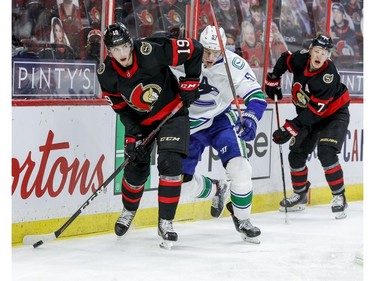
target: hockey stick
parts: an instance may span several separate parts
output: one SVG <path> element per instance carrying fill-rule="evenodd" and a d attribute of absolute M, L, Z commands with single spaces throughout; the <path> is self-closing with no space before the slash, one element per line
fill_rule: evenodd
<path fill-rule="evenodd" d="M 33 245 L 34 249 L 46 242 L 54 240 L 59 237 L 62 233 L 82 212 L 104 189 L 126 166 L 130 162 L 127 158 L 109 177 L 103 184 L 98 187 L 98 188 L 83 204 L 64 224 L 63 226 L 56 231 L 48 234 L 34 235 L 28 235 L 24 236 L 23 241 L 23 245 Z M 166 122 L 179 111 L 183 104 L 181 100 L 177 105 L 148 136 L 140 145 L 146 145 L 153 140 L 155 136 Z"/>
<path fill-rule="evenodd" d="M 283 145 L 279 144 L 279 151 L 280 155 L 281 169 L 283 185 L 283 191 L 285 206 L 285 223 L 288 223 L 288 216 L 286 202 L 286 186 L 285 181 L 284 164 L 283 157 L 282 146 Z M 278 105 L 278 99 L 276 94 L 275 93 L 274 98 L 276 111 L 277 127 L 280 128 L 280 121 Z"/>
<path fill-rule="evenodd" d="M 234 86 L 234 84 L 231 73 L 229 68 L 227 59 L 220 32 L 219 33 L 219 28 L 217 23 L 215 14 L 211 1 L 209 1 L 211 11 L 214 25 L 215 27 L 218 38 L 221 53 L 224 59 L 224 63 L 229 82 L 231 89 L 234 101 L 238 111 L 241 119 L 241 123 L 243 124 L 243 117 L 242 113 Z"/>

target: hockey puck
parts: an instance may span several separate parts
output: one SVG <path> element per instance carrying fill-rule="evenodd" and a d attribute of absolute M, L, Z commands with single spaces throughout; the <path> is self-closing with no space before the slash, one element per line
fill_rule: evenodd
<path fill-rule="evenodd" d="M 36 248 L 43 244 L 43 241 L 41 240 L 39 241 L 34 244 L 33 245 L 34 248 Z"/>

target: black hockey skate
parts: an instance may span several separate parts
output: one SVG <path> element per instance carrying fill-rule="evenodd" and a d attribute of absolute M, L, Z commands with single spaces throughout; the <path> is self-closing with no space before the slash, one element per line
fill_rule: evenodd
<path fill-rule="evenodd" d="M 124 207 L 118 219 L 115 224 L 115 232 L 117 236 L 123 236 L 128 230 L 133 219 L 134 219 L 136 212 L 137 211 L 129 211 Z"/>
<path fill-rule="evenodd" d="M 343 219 L 347 217 L 345 210 L 348 206 L 345 195 L 344 194 L 340 194 L 338 195 L 334 195 L 332 200 L 331 203 L 332 203 L 331 207 L 332 211 L 334 214 L 336 219 Z"/>
<path fill-rule="evenodd" d="M 158 234 L 161 238 L 160 247 L 167 249 L 171 249 L 173 245 L 173 242 L 178 240 L 178 236 L 176 232 L 173 229 L 173 224 L 172 220 L 168 220 L 159 218 L 158 229 Z"/>
<path fill-rule="evenodd" d="M 306 187 L 306 192 L 299 193 L 293 192 L 290 197 L 285 200 L 280 201 L 280 206 L 279 210 L 282 212 L 285 212 L 285 207 L 286 205 L 287 209 L 288 212 L 301 211 L 305 209 L 305 205 L 307 202 L 307 196 L 310 185 L 312 185 L 308 181 Z"/>
<path fill-rule="evenodd" d="M 212 180 L 213 184 L 215 184 L 217 188 L 215 195 L 212 200 L 211 212 L 211 216 L 217 218 L 218 218 L 222 215 L 227 198 L 229 189 L 229 187 L 228 183 L 224 180 Z"/>
<path fill-rule="evenodd" d="M 260 244 L 260 240 L 256 237 L 261 234 L 261 232 L 259 228 L 252 225 L 249 219 L 242 220 L 238 220 L 234 215 L 233 207 L 231 202 L 229 202 L 225 205 L 230 213 L 236 229 L 241 235 L 242 239 L 246 242 L 254 243 L 255 244 Z"/>

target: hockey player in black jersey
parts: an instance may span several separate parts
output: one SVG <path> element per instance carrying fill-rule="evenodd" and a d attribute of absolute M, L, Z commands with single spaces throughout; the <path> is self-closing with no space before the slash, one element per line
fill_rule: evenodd
<path fill-rule="evenodd" d="M 155 142 L 158 147 L 158 161 L 157 165 L 159 173 L 158 200 L 159 207 L 158 234 L 162 237 L 161 247 L 171 248 L 173 241 L 177 241 L 178 236 L 172 225 L 179 199 L 181 190 L 182 158 L 188 154 L 189 128 L 188 106 L 199 97 L 198 91 L 203 49 L 200 43 L 191 39 L 146 38 L 134 41 L 123 23 L 116 23 L 106 27 L 103 39 L 109 55 L 99 67 L 97 72 L 103 95 L 120 118 L 125 127 L 125 156 L 130 162 L 124 169 L 122 185 L 122 200 L 124 207 L 122 212 L 115 225 L 115 233 L 120 237 L 127 232 L 139 206 L 144 189 L 144 185 L 150 173 L 150 155 Z M 153 141 L 145 147 L 138 144 L 151 133 L 165 117 L 181 102 L 185 105 L 163 125 Z M 169 66 L 183 65 L 186 71 L 186 76 L 177 80 L 170 70 Z"/>
<path fill-rule="evenodd" d="M 287 71 L 293 73 L 292 100 L 296 108 L 297 116 L 291 120 L 286 120 L 285 124 L 273 133 L 273 141 L 278 144 L 283 144 L 290 140 L 290 151 L 288 157 L 290 168 L 292 185 L 294 192 L 289 198 L 280 202 L 283 211 L 286 205 L 288 210 L 303 210 L 307 201 L 307 193 L 310 186 L 308 179 L 308 170 L 306 163 L 309 154 L 317 147 L 317 154 L 325 173 L 325 177 L 333 195 L 332 206 L 332 211 L 337 219 L 346 218 L 344 211 L 347 207 L 343 172 L 338 157 L 345 139 L 350 118 L 349 109 L 350 97 L 347 87 L 340 81 L 340 77 L 333 62 L 329 59 L 333 45 L 331 38 L 324 35 L 318 35 L 311 43 L 308 50 L 301 50 L 293 53 L 287 52 L 283 53 L 277 61 L 272 72 L 268 73 L 265 83 L 266 92 L 269 98 L 274 99 L 276 95 L 278 99 L 282 98 L 280 83 L 281 76 Z"/>

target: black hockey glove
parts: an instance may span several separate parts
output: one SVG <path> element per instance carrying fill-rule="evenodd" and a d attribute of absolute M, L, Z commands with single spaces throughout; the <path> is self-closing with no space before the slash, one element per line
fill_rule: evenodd
<path fill-rule="evenodd" d="M 265 81 L 265 88 L 267 96 L 271 99 L 274 100 L 276 95 L 278 100 L 281 100 L 282 98 L 281 85 L 281 78 L 271 73 L 268 73 L 266 78 Z"/>
<path fill-rule="evenodd" d="M 298 135 L 298 131 L 299 129 L 298 127 L 293 120 L 286 120 L 285 124 L 281 127 L 275 131 L 274 130 L 273 137 L 273 141 L 278 144 L 283 144 L 290 140 L 290 139 L 293 135 L 294 137 Z"/>
<path fill-rule="evenodd" d="M 148 163 L 150 159 L 150 154 L 145 146 L 140 144 L 141 142 L 140 138 L 141 136 L 139 135 L 136 137 L 129 136 L 125 137 L 125 158 L 130 160 L 128 161 L 131 162 L 135 161 L 139 163 Z"/>
<path fill-rule="evenodd" d="M 199 90 L 198 92 L 199 84 L 199 78 L 190 78 L 180 77 L 179 82 L 180 95 L 181 99 L 186 107 L 188 107 L 196 100 L 200 97 Z"/>

